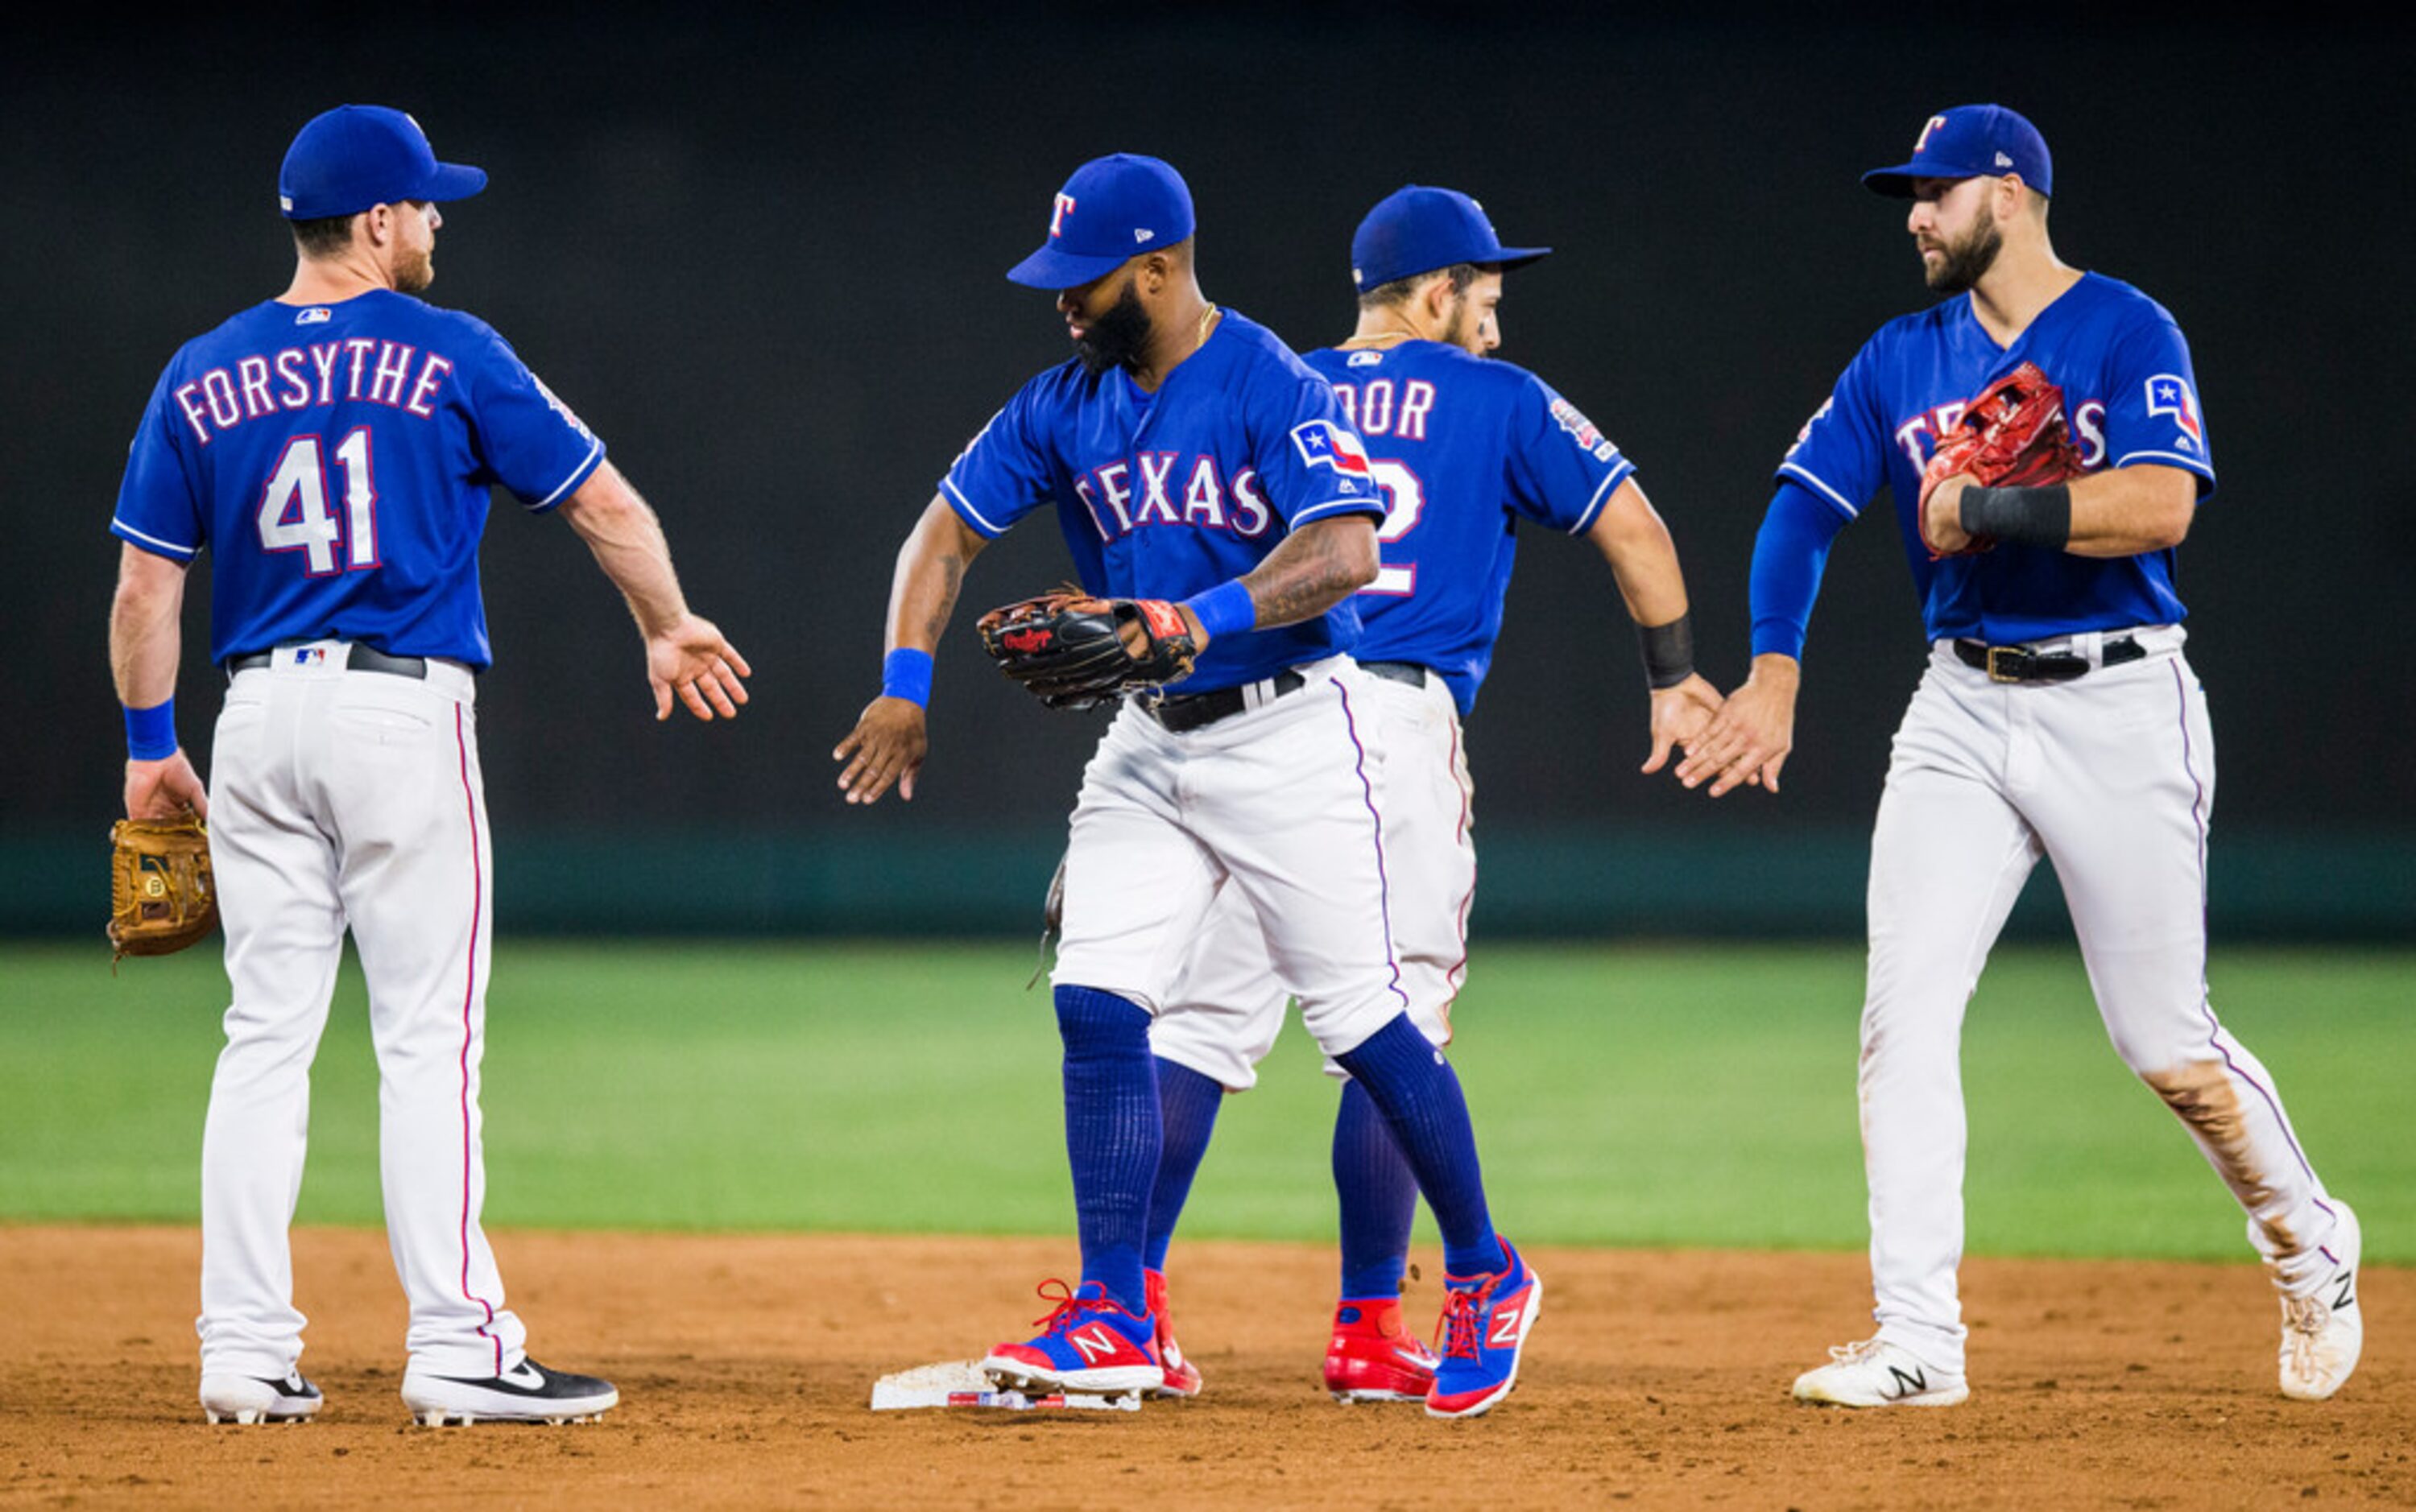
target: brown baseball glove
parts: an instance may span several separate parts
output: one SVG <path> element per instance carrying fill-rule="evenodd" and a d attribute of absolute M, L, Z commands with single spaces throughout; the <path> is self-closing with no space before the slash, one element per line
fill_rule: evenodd
<path fill-rule="evenodd" d="M 1019 682 L 1049 708 L 1080 710 L 1111 701 L 1128 690 L 1176 681 L 1189 674 L 1201 640 L 1179 606 L 1161 600 L 1102 599 L 1065 588 L 985 613 L 976 626 L 984 647 L 1006 676 Z"/>
<path fill-rule="evenodd" d="M 190 814 L 175 820 L 119 820 L 111 828 L 113 907 L 106 932 L 113 948 L 112 966 L 127 955 L 160 955 L 183 950 L 205 936 L 218 923 L 214 883 L 205 825 Z"/>
<path fill-rule="evenodd" d="M 1982 487 L 2040 487 L 2061 482 L 2083 470 L 2081 456 L 2070 434 L 2061 392 L 2034 364 L 2026 363 L 1985 388 L 1970 401 L 1955 426 L 1940 440 L 1925 470 L 1916 512 L 1932 560 L 1993 549 L 1994 539 L 1979 535 L 1958 552 L 1942 552 L 1927 539 L 1926 503 L 1938 486 L 1951 476 L 1969 473 Z"/>

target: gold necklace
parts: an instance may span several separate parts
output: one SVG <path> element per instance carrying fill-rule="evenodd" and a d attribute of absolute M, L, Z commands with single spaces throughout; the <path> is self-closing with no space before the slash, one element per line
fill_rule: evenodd
<path fill-rule="evenodd" d="M 1354 348 L 1376 342 L 1390 342 L 1419 338 L 1415 331 L 1388 331 L 1361 336 L 1355 335 L 1342 344 L 1345 349 Z"/>
<path fill-rule="evenodd" d="M 1211 325 L 1219 314 L 1219 307 L 1211 301 L 1205 307 L 1198 323 L 1196 334 L 1195 350 L 1205 343 L 1211 333 Z"/>

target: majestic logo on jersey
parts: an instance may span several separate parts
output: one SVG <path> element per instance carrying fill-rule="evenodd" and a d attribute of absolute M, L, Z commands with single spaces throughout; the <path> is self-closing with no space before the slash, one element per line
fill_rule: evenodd
<path fill-rule="evenodd" d="M 1347 477 L 1367 480 L 1370 476 L 1368 458 L 1356 434 L 1321 418 L 1305 422 L 1291 429 L 1291 437 L 1306 465 L 1327 467 Z"/>
<path fill-rule="evenodd" d="M 2193 443 L 2203 445 L 2202 427 L 2197 412 L 2197 402 L 2189 384 L 2178 375 L 2164 374 L 2149 378 L 2146 386 L 2149 415 L 2170 415 L 2186 434 L 2185 447 Z"/>
<path fill-rule="evenodd" d="M 1077 202 L 1073 197 L 1061 192 L 1055 198 L 1049 235 L 1053 238 L 1061 235 L 1064 218 L 1075 209 Z"/>
<path fill-rule="evenodd" d="M 1912 154 L 1917 157 L 1925 149 L 1926 143 L 1932 134 L 1947 125 L 1945 115 L 1940 114 L 1931 116 L 1922 128 L 1916 140 Z"/>

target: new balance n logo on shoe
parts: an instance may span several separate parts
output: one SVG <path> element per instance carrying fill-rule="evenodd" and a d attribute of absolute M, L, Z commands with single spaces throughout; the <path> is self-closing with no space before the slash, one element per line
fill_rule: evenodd
<path fill-rule="evenodd" d="M 1069 1332 L 1067 1340 L 1088 1363 L 1111 1357 L 1118 1352 L 1119 1344 L 1104 1326 L 1095 1324 L 1088 1328 Z"/>
<path fill-rule="evenodd" d="M 2344 1310 L 2356 1305 L 2353 1292 L 2354 1271 L 2344 1271 L 2335 1278 L 2338 1284 L 2338 1290 L 2332 1306 L 2334 1310 Z"/>
<path fill-rule="evenodd" d="M 1896 1388 L 1891 1395 L 1898 1399 L 1928 1390 L 1925 1370 L 1918 1368 L 1909 1372 L 1899 1367 L 1890 1365 L 1889 1370 L 1896 1385 Z"/>
<path fill-rule="evenodd" d="M 1511 1347 L 1518 1341 L 1520 1326 L 1525 1310 L 1523 1306 L 1502 1308 L 1497 1311 L 1493 1329 L 1487 1340 L 1488 1347 L 1499 1348 Z"/>

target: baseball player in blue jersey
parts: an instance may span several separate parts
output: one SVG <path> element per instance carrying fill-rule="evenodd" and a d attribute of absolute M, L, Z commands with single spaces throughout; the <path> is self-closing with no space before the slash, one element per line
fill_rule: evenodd
<path fill-rule="evenodd" d="M 1370 472 L 1387 502 L 1379 575 L 1355 599 L 1365 627 L 1354 657 L 1366 672 L 1385 781 L 1385 850 L 1393 937 L 1414 1024 L 1437 1046 L 1451 1040 L 1450 1010 L 1465 977 L 1468 916 L 1474 890 L 1473 792 L 1461 735 L 1500 634 L 1520 522 L 1588 540 L 1603 554 L 1640 635 L 1651 696 L 1649 774 L 1702 729 L 1721 699 L 1693 668 L 1686 591 L 1670 535 L 1636 481 L 1634 464 L 1573 405 L 1527 370 L 1495 360 L 1504 271 L 1542 258 L 1549 249 L 1504 247 L 1478 202 L 1451 189 L 1408 186 L 1377 203 L 1358 228 L 1351 251 L 1360 318 L 1349 340 L 1303 359 L 1328 379 L 1370 452 Z M 1255 919 L 1235 900 L 1220 900 L 1152 1030 L 1167 1133 L 1150 1215 L 1148 1262 L 1154 1293 L 1162 1300 L 1167 1250 L 1226 1090 L 1246 1089 L 1281 1028 L 1288 998 Z M 1411 1172 L 1363 1087 L 1345 1080 L 1335 1130 L 1332 1163 L 1340 1205 L 1341 1285 L 1323 1370 L 1325 1386 L 1342 1401 L 1424 1400 L 1435 1359 L 1403 1325 L 1399 1299 L 1416 1194 Z M 1197 1392 L 1201 1378 L 1175 1343 L 1163 1307 L 1155 1307 L 1170 1390 Z"/>
<path fill-rule="evenodd" d="M 1377 575 L 1383 505 L 1360 442 L 1331 387 L 1263 327 L 1204 300 L 1193 271 L 1193 203 L 1179 175 L 1158 160 L 1121 154 L 1084 164 L 1056 197 L 1045 243 L 1008 277 L 1056 293 L 1078 355 L 1025 384 L 959 457 L 900 553 L 889 611 L 884 688 L 836 750 L 848 800 L 869 802 L 920 768 L 930 659 L 969 563 L 988 541 L 1036 508 L 1053 503 L 1093 594 L 1142 602 L 1153 619 L 1179 617 L 1203 647 L 1193 672 L 1169 695 L 1126 697 L 1088 767 L 1071 825 L 1065 876 L 1064 936 L 1053 977 L 1082 1271 L 1030 1340 L 996 1345 L 982 1365 L 1000 1384 L 1040 1391 L 1155 1392 L 1165 1385 L 1141 1263 L 1151 1193 L 1160 1160 L 1161 1109 L 1148 1032 L 1192 940 L 1220 893 L 1245 899 L 1313 1036 L 1366 1088 L 1413 1169 L 1445 1237 L 1449 1330 L 1472 1341 L 1439 1373 L 1427 1410 L 1450 1417 L 1485 1412 L 1510 1388 L 1541 1282 L 1491 1225 L 1465 1102 L 1450 1069 L 1414 1025 L 1391 948 L 1382 766 L 1371 755 L 1370 680 L 1347 656 L 1359 629 L 1349 596 Z"/>
<path fill-rule="evenodd" d="M 412 118 L 385 107 L 343 106 L 306 124 L 284 158 L 278 187 L 299 253 L 291 287 L 181 348 L 159 380 L 132 444 L 112 529 L 124 544 L 111 626 L 112 660 L 129 739 L 124 801 L 129 817 L 208 816 L 232 995 L 203 1138 L 202 1404 L 211 1422 L 307 1419 L 323 1399 L 297 1369 L 304 1318 L 294 1307 L 288 1232 L 303 1171 L 310 1074 L 348 928 L 363 967 L 381 1072 L 381 1174 L 391 1250 L 411 1308 L 401 1397 L 427 1422 L 591 1418 L 618 1401 L 611 1384 L 531 1360 L 479 1220 L 484 1192 L 479 1077 L 490 960 L 491 862 L 473 711 L 476 677 L 491 661 L 476 561 L 493 485 L 508 488 L 533 514 L 559 509 L 626 597 L 642 632 L 658 719 L 677 697 L 700 719 L 734 716 L 749 668 L 717 628 L 687 608 L 656 516 L 605 457 L 603 445 L 483 322 L 425 304 L 440 204 L 480 192 L 483 171 L 438 161 Z M 211 558 L 211 658 L 230 674 L 206 788 L 177 741 L 173 703 L 186 571 L 206 547 Z"/>
<path fill-rule="evenodd" d="M 1957 1284 L 1966 1130 L 1957 1063 L 1961 1019 L 1989 949 L 2036 860 L 2052 857 L 2109 1036 L 2127 1065 L 2175 1111 L 2247 1215 L 2247 1233 L 2281 1295 L 2280 1385 L 2292 1398 L 2329 1398 L 2351 1373 L 2362 1344 L 2358 1220 L 2315 1175 L 2265 1069 L 2215 1020 L 2205 989 L 2204 869 L 2215 771 L 2204 695 L 2182 651 L 2174 553 L 2215 480 L 2187 346 L 2170 315 L 2134 287 L 2061 263 L 2048 240 L 2049 153 L 2031 124 L 1999 105 L 1950 109 L 1925 124 L 1909 161 L 1865 175 L 1872 190 L 1912 202 L 1908 223 L 1940 305 L 1884 325 L 1853 360 L 1783 461 L 1751 573 L 1754 669 L 1679 770 L 1716 796 L 1752 780 L 1774 791 L 1789 749 L 1801 649 L 1829 543 L 1883 487 L 1890 489 L 1933 651 L 1897 736 L 1873 835 L 1868 906 L 1870 950 L 1859 1084 L 1879 1332 L 1794 1383 L 1799 1400 L 1849 1406 L 1950 1405 L 1968 1396 Z M 2008 391 L 2044 401 L 2070 463 L 2052 480 L 1990 487 L 1966 465 L 1974 430 L 1994 446 Z"/>

